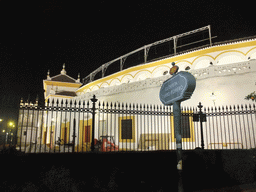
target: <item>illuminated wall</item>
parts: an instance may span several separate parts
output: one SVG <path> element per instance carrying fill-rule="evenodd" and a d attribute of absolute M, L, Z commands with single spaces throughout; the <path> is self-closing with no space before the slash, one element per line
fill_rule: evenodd
<path fill-rule="evenodd" d="M 163 81 L 171 77 L 168 72 L 173 61 L 178 65 L 181 72 L 189 68 L 188 72 L 192 73 L 197 78 L 197 86 L 191 100 L 183 102 L 184 105 L 194 106 L 201 102 L 206 106 L 238 104 L 247 104 L 251 103 L 243 98 L 255 90 L 256 74 L 256 40 L 251 40 L 219 45 L 186 53 L 161 60 L 129 68 L 98 80 L 94 81 L 83 86 L 76 91 L 78 98 L 88 100 L 95 94 L 98 99 L 105 101 L 136 103 L 161 104 L 158 94 Z"/>

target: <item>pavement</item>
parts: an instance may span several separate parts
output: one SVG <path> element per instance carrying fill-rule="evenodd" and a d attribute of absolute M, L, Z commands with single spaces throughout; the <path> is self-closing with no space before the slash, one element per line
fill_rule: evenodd
<path fill-rule="evenodd" d="M 208 192 L 256 192 L 256 182 L 253 183 L 240 185 L 238 185 L 230 187 L 226 187 L 215 189 L 213 189 L 201 190 L 195 192 L 205 192 L 203 191 Z"/>

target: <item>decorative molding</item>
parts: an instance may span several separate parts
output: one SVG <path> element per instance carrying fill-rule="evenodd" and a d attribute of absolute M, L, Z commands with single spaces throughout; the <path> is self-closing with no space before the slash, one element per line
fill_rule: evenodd
<path fill-rule="evenodd" d="M 182 63 L 184 69 L 189 65 L 192 71 L 196 65 L 200 60 L 201 57 L 206 57 L 209 63 L 204 64 L 207 68 L 211 61 L 214 65 L 218 65 L 219 60 L 228 53 L 230 56 L 240 54 L 242 59 L 236 62 L 244 62 L 249 60 L 250 55 L 256 51 L 256 39 L 251 39 L 236 41 L 220 43 L 219 45 L 213 45 L 213 46 L 200 49 L 196 49 L 192 51 L 180 54 L 181 55 L 172 56 L 154 61 L 144 64 L 129 68 L 124 70 L 108 76 L 94 81 L 80 87 L 76 92 L 82 92 L 86 90 L 92 91 L 92 88 L 96 86 L 100 88 L 102 84 L 109 86 L 116 86 L 111 82 L 118 81 L 123 84 L 122 80 L 124 77 L 129 75 L 132 77 L 131 81 L 136 81 L 137 79 L 140 83 L 140 79 L 136 76 L 143 71 L 148 71 L 150 74 L 150 78 L 154 78 L 154 70 L 160 67 L 165 66 L 170 67 L 171 62 L 175 61 L 178 66 Z"/>
<path fill-rule="evenodd" d="M 76 98 L 83 99 L 88 99 L 92 97 L 93 95 L 102 96 L 108 96 L 116 94 L 136 91 L 155 87 L 161 87 L 162 83 L 166 80 L 172 76 L 170 75 L 166 75 L 164 76 L 153 78 L 148 78 L 144 80 L 135 82 L 125 83 L 119 85 L 107 87 L 102 87 L 99 89 L 94 91 L 84 92 L 80 93 L 78 97 Z M 224 65 L 218 66 L 219 65 L 211 66 L 210 66 L 206 68 L 195 70 L 191 70 L 187 72 L 189 72 L 195 76 L 197 80 L 221 76 L 234 75 L 252 72 L 256 72 L 256 60 L 251 60 L 249 61 L 243 62 Z"/>

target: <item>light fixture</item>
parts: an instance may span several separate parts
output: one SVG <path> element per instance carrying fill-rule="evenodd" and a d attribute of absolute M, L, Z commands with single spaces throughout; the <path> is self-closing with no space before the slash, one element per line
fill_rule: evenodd
<path fill-rule="evenodd" d="M 7 124 L 11 127 L 15 127 L 15 125 L 13 121 L 11 121 Z"/>
<path fill-rule="evenodd" d="M 212 94 L 210 97 L 214 104 L 215 107 L 216 96 L 216 94 L 215 96 L 213 91 Z"/>
<path fill-rule="evenodd" d="M 168 73 L 168 71 L 164 71 L 163 74 L 163 75 L 167 75 Z"/>
<path fill-rule="evenodd" d="M 190 70 L 190 67 L 188 66 L 184 69 L 186 70 Z"/>

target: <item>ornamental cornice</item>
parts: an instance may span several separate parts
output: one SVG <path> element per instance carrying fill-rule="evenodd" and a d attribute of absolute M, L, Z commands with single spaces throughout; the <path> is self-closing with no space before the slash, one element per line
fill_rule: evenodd
<path fill-rule="evenodd" d="M 79 94 L 78 98 L 83 99 L 90 99 L 93 95 L 102 96 L 109 96 L 122 93 L 137 91 L 146 89 L 151 88 L 158 87 L 160 88 L 163 82 L 172 76 L 168 74 L 168 75 L 163 76 L 154 78 L 148 78 L 144 80 L 140 81 L 132 82 L 128 83 L 124 83 L 120 85 L 113 86 L 107 87 L 101 87 L 101 88 L 97 90 Z M 195 70 L 190 70 L 189 72 L 195 76 L 197 80 L 201 80 L 209 78 L 222 76 L 242 74 L 252 72 L 256 72 L 256 59 L 255 61 L 254 59 L 249 61 L 231 64 L 223 65 L 210 66 L 206 68 Z"/>

